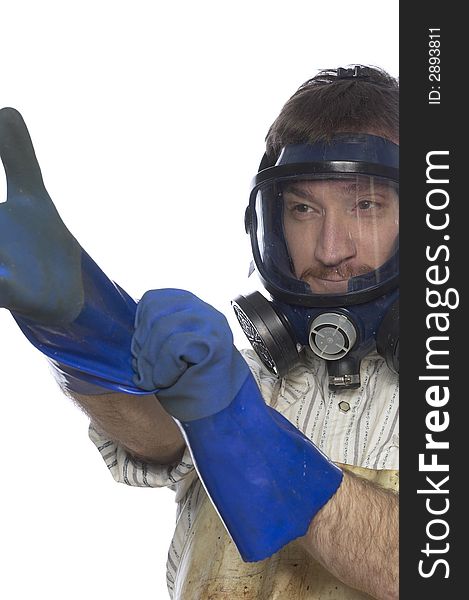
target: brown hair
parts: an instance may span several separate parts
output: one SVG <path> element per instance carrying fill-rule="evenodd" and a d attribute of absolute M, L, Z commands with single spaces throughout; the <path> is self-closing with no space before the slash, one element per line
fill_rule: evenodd
<path fill-rule="evenodd" d="M 351 68 L 343 68 L 323 70 L 303 84 L 287 102 L 270 128 L 266 138 L 266 151 L 269 158 L 277 158 L 281 148 L 287 144 L 313 142 L 321 139 L 326 141 L 337 132 L 366 132 L 398 140 L 399 134 L 399 82 L 381 68 L 355 65 Z"/>

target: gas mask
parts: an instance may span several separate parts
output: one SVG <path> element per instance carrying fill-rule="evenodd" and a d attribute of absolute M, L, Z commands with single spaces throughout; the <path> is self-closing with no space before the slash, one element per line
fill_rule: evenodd
<path fill-rule="evenodd" d="M 393 372 L 399 372 L 399 205 L 398 189 L 399 147 L 388 139 L 368 134 L 342 133 L 328 141 L 284 146 L 276 163 L 271 165 L 265 155 L 253 183 L 245 218 L 246 232 L 250 235 L 254 266 L 266 293 L 255 292 L 238 296 L 232 303 L 239 322 L 255 351 L 270 370 L 281 377 L 302 362 L 306 347 L 327 363 L 330 390 L 351 389 L 360 387 L 360 362 L 369 353 L 377 351 Z"/>

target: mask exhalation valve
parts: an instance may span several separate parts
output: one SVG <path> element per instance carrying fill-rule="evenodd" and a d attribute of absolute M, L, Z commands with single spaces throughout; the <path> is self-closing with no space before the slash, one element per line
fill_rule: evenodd
<path fill-rule="evenodd" d="M 339 313 L 334 313 L 322 313 L 312 321 L 310 328 L 309 339 L 309 344 L 313 352 L 318 356 L 323 359 L 332 361 L 341 359 L 351 350 L 355 343 L 357 335 L 354 325 L 346 315 Z"/>
<path fill-rule="evenodd" d="M 359 367 L 360 362 L 350 357 L 344 358 L 354 346 L 357 336 L 355 327 L 350 319 L 345 314 L 329 312 L 321 314 L 313 320 L 310 327 L 309 344 L 313 352 L 319 357 L 327 361 L 330 390 L 351 389 L 359 387 L 360 383 Z"/>

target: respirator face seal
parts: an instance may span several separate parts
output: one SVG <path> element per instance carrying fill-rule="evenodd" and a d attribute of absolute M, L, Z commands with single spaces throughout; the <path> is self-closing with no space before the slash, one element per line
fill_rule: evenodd
<path fill-rule="evenodd" d="M 301 348 L 308 345 L 319 357 L 336 363 L 334 370 L 350 361 L 354 353 L 359 358 L 376 347 L 377 331 L 384 317 L 398 298 L 399 247 L 398 145 L 380 137 L 364 134 L 340 134 L 328 142 L 286 146 L 275 164 L 261 169 L 253 181 L 246 217 L 246 229 L 250 236 L 255 267 L 264 286 L 273 298 L 270 302 L 259 293 L 238 297 L 232 304 L 243 329 L 264 362 L 275 372 L 283 374 L 294 366 Z M 398 333 L 379 338 L 398 340 Z M 392 322 L 398 321 L 398 309 L 394 308 Z M 371 329 L 363 320 L 374 320 Z M 396 354 L 387 348 L 387 356 Z"/>
<path fill-rule="evenodd" d="M 254 262 L 266 289 L 277 299 L 304 306 L 345 306 L 366 302 L 396 287 L 399 270 L 398 256 L 399 213 L 398 170 L 388 155 L 397 145 L 376 136 L 339 136 L 332 144 L 295 145 L 284 148 L 275 166 L 260 171 L 253 182 L 246 217 L 246 227 L 250 235 Z M 358 161 L 357 150 L 364 146 Z M 385 164 L 368 161 L 381 159 Z"/>

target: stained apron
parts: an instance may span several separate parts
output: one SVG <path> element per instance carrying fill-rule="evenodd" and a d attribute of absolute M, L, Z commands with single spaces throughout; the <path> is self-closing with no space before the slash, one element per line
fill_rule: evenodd
<path fill-rule="evenodd" d="M 339 581 L 310 556 L 296 539 L 271 557 L 255 563 L 246 563 L 242 561 L 236 548 L 206 494 L 189 533 L 189 538 L 185 545 L 176 577 L 174 595 L 174 600 L 359 600 L 370 599 L 369 595 L 353 589 Z M 384 487 L 398 492 L 399 482 L 398 470 L 377 470 L 341 465 L 342 467 Z"/>

